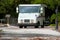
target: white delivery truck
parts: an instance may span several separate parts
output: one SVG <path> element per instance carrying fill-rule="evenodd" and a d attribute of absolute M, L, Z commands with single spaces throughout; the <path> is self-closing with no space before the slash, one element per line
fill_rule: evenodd
<path fill-rule="evenodd" d="M 25 28 L 28 26 L 35 26 L 35 28 L 38 28 L 40 25 L 43 29 L 44 25 L 45 17 L 45 9 L 43 4 L 20 4 L 16 9 L 16 10 L 18 14 L 18 24 L 20 28 L 24 27 Z"/>

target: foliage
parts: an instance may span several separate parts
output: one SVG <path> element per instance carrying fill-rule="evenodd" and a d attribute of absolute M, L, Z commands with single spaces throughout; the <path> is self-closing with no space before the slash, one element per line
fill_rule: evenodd
<path fill-rule="evenodd" d="M 54 14 L 52 14 L 50 22 L 51 20 L 51 23 L 54 19 L 55 21 L 56 15 Z"/>
<path fill-rule="evenodd" d="M 51 17 L 50 21 L 53 22 L 53 20 L 57 19 L 56 18 L 56 14 L 53 14 Z M 57 13 L 58 21 L 59 23 L 60 21 L 60 12 Z"/>
<path fill-rule="evenodd" d="M 17 17 L 18 14 L 16 14 L 16 8 L 19 4 L 24 3 L 31 3 L 32 0 L 0 0 L 0 14 L 4 14 L 3 15 L 0 15 L 1 16 L 5 15 L 5 14 L 9 14 L 13 17 Z"/>
<path fill-rule="evenodd" d="M 17 5 L 15 5 L 15 0 L 0 0 L 0 14 L 1 14 L 5 15 L 3 14 L 9 14 L 13 16 L 13 15 L 16 15 L 15 12 L 16 14 L 15 10 Z M 1 16 L 2 16 L 3 15 L 1 15 Z M 14 16 L 14 17 L 15 17 L 16 16 Z"/>
<path fill-rule="evenodd" d="M 56 5 L 60 6 L 60 0 L 35 0 L 31 2 L 34 4 L 41 4 L 39 3 L 44 4 L 46 4 L 49 8 L 53 9 L 57 6 Z"/>
<path fill-rule="evenodd" d="M 48 8 L 54 11 L 57 5 L 60 6 L 60 0 L 0 0 L 0 14 L 11 14 L 11 16 L 16 17 L 17 13 L 16 15 L 16 7 L 20 4 L 41 4 L 39 3 L 43 4 L 46 4 Z"/>
<path fill-rule="evenodd" d="M 60 11 L 58 14 L 58 22 L 60 22 Z"/>
<path fill-rule="evenodd" d="M 53 24 L 51 24 L 49 25 L 55 27 L 57 25 Z"/>

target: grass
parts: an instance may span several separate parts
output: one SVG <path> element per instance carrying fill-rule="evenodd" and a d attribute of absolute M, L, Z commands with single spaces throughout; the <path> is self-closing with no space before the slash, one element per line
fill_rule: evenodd
<path fill-rule="evenodd" d="M 56 24 L 50 24 L 50 26 L 56 26 Z"/>
<path fill-rule="evenodd" d="M 3 31 L 1 30 L 0 30 L 1 33 Z"/>
<path fill-rule="evenodd" d="M 50 26 L 56 26 L 56 24 L 50 24 Z M 60 26 L 60 22 L 59 21 L 58 26 Z"/>
<path fill-rule="evenodd" d="M 60 21 L 58 25 L 60 26 Z"/>
<path fill-rule="evenodd" d="M 51 24 L 49 25 L 52 29 L 53 27 L 55 31 L 56 29 L 56 24 Z M 60 21 L 58 24 L 58 30 L 60 33 Z"/>

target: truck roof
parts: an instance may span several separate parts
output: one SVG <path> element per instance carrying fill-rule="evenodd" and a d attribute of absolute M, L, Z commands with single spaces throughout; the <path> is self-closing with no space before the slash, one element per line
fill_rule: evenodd
<path fill-rule="evenodd" d="M 19 6 L 41 6 L 41 4 L 19 4 Z"/>

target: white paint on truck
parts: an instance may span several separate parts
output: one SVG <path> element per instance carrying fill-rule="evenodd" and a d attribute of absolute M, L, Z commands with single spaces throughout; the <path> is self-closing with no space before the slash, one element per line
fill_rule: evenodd
<path fill-rule="evenodd" d="M 30 13 L 32 14 L 26 13 L 21 14 L 23 13 L 19 13 L 18 22 L 19 23 L 21 23 L 21 20 L 29 19 L 30 20 L 29 24 L 30 22 L 31 24 L 31 20 L 34 20 L 34 23 L 38 22 L 36 20 L 39 15 L 38 13 Z M 24 21 L 23 22 L 24 24 Z"/>

